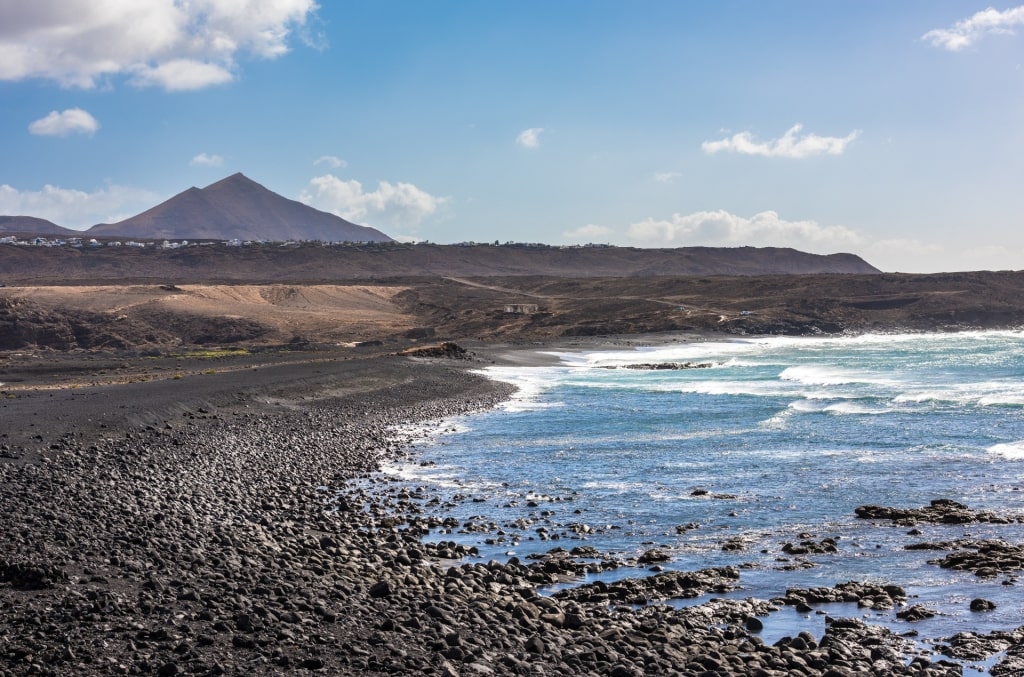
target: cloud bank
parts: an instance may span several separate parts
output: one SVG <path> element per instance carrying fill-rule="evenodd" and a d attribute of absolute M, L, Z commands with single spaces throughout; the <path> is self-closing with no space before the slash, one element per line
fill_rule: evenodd
<path fill-rule="evenodd" d="M 111 185 L 93 192 L 62 188 L 48 184 L 38 191 L 21 191 L 4 183 L 0 188 L 0 214 L 19 215 L 28 215 L 46 219 L 65 227 L 82 229 L 101 222 L 112 222 L 121 220 L 150 207 L 164 198 L 150 191 L 125 186 Z"/>
<path fill-rule="evenodd" d="M 157 86 L 169 91 L 192 90 L 232 81 L 237 70 L 237 58 L 242 55 L 271 60 L 289 51 L 289 37 L 314 18 L 318 7 L 314 0 L 109 0 L 34 0 L 30 2 L 0 1 L 0 80 L 47 79 L 68 87 L 93 88 L 111 76 L 126 76 L 136 86 Z"/>
<path fill-rule="evenodd" d="M 219 167 L 223 165 L 223 157 L 215 154 L 211 155 L 204 153 L 200 153 L 192 158 L 189 162 L 190 166 L 215 167 Z"/>
<path fill-rule="evenodd" d="M 317 166 L 324 164 L 333 169 L 343 168 L 347 167 L 347 162 L 339 157 L 331 155 L 324 155 L 317 159 L 313 164 Z"/>
<path fill-rule="evenodd" d="M 540 147 L 540 135 L 545 131 L 544 128 L 530 128 L 521 132 L 516 139 L 516 143 L 522 147 L 529 149 L 536 149 Z"/>
<path fill-rule="evenodd" d="M 681 178 L 682 174 L 680 172 L 670 171 L 666 171 L 662 172 L 657 172 L 653 175 L 653 179 L 657 182 L 666 184 L 673 183 L 676 179 Z"/>
<path fill-rule="evenodd" d="M 574 244 L 581 244 L 590 243 L 598 241 L 607 241 L 614 232 L 611 228 L 594 224 L 588 224 L 571 231 L 563 232 L 563 238 L 567 241 Z"/>
<path fill-rule="evenodd" d="M 449 198 L 434 196 L 410 183 L 380 181 L 376 190 L 366 191 L 358 180 L 342 180 L 330 173 L 312 179 L 300 195 L 299 200 L 313 207 L 330 212 L 356 223 L 384 226 L 415 228 L 426 218 L 436 213 L 441 206 L 447 202 Z"/>
<path fill-rule="evenodd" d="M 674 214 L 668 219 L 649 218 L 629 225 L 628 235 L 631 240 L 646 246 L 757 246 L 790 247 L 817 253 L 832 253 L 848 250 L 864 243 L 864 239 L 855 232 L 843 226 L 823 226 L 814 221 L 787 221 L 774 211 L 764 211 L 747 218 L 732 214 L 724 210 L 694 212 L 688 215 Z"/>
<path fill-rule="evenodd" d="M 841 155 L 850 143 L 859 136 L 859 130 L 855 130 L 844 137 L 825 137 L 810 133 L 800 136 L 803 125 L 798 123 L 791 127 L 781 138 L 764 142 L 756 142 L 750 132 L 740 132 L 728 138 L 716 141 L 704 141 L 700 147 L 707 155 L 723 152 L 730 152 L 748 155 L 757 155 L 767 157 L 781 157 L 795 159 L 801 159 L 821 155 Z"/>
<path fill-rule="evenodd" d="M 1014 27 L 1024 25 L 1024 5 L 1002 11 L 997 10 L 990 7 L 956 23 L 950 28 L 932 30 L 924 34 L 921 39 L 929 42 L 934 46 L 955 52 L 967 48 L 988 35 L 995 34 L 1014 35 Z"/>
<path fill-rule="evenodd" d="M 71 108 L 61 112 L 52 111 L 46 116 L 31 123 L 28 128 L 30 133 L 34 135 L 59 136 L 66 136 L 77 133 L 92 134 L 96 132 L 100 126 L 97 120 L 88 112 L 79 108 Z"/>

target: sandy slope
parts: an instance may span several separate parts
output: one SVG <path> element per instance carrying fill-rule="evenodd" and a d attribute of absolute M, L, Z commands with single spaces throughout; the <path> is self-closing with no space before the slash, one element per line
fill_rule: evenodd
<path fill-rule="evenodd" d="M 267 327 L 266 341 L 287 341 L 295 337 L 315 337 L 320 341 L 359 341 L 402 332 L 416 325 L 415 320 L 393 304 L 393 297 L 406 288 L 363 285 L 187 285 L 171 288 L 154 285 L 51 286 L 6 288 L 5 295 L 18 297 L 50 309 L 72 307 L 94 313 L 108 314 L 113 319 L 163 318 L 172 323 L 174 316 L 203 316 L 213 318 L 244 318 Z"/>

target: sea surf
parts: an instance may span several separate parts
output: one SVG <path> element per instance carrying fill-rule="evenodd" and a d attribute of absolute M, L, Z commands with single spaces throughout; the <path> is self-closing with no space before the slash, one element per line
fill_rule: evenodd
<path fill-rule="evenodd" d="M 855 509 L 864 504 L 915 508 L 941 498 L 1008 515 L 1024 516 L 1024 333 L 1017 331 L 809 338 L 770 337 L 682 342 L 636 349 L 557 353 L 558 364 L 540 367 L 489 367 L 486 375 L 519 386 L 519 393 L 502 408 L 460 420 L 457 432 L 421 440 L 414 462 L 391 470 L 445 498 L 429 509 L 460 524 L 430 536 L 477 546 L 483 559 L 504 559 L 584 544 L 625 559 L 656 548 L 671 556 L 663 568 L 685 570 L 724 565 L 741 567 L 741 595 L 771 600 L 792 587 L 828 586 L 851 580 L 903 585 L 912 599 L 938 611 L 936 616 L 913 625 L 923 636 L 940 637 L 967 630 L 1012 629 L 1024 624 L 1024 610 L 1013 573 L 987 578 L 930 564 L 943 553 L 905 549 L 911 543 L 982 539 L 1024 542 L 1024 528 L 1018 524 L 922 524 L 910 535 L 907 527 L 856 518 Z M 786 543 L 833 539 L 837 552 L 796 557 L 785 552 Z M 890 611 L 860 611 L 855 612 L 907 632 Z M 979 597 L 994 601 L 997 608 L 982 615 L 969 610 L 970 600 Z M 614 577 L 643 575 L 628 569 L 599 575 Z M 626 368 L 666 364 L 680 368 Z M 810 614 L 798 622 L 820 623 Z"/>

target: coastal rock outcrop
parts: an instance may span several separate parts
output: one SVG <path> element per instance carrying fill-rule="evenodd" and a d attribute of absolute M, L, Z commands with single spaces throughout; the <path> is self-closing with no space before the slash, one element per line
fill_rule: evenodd
<path fill-rule="evenodd" d="M 910 526 L 923 523 L 959 524 L 980 523 L 1007 524 L 1024 522 L 1024 516 L 974 510 L 963 504 L 949 499 L 935 499 L 927 506 L 920 508 L 899 508 L 874 505 L 865 505 L 855 508 L 857 518 L 890 520 L 897 525 Z"/>
<path fill-rule="evenodd" d="M 1024 570 L 1024 546 L 1012 544 L 1002 540 L 991 539 L 973 540 L 968 538 L 950 542 L 915 544 L 907 547 L 907 549 L 953 550 L 943 558 L 930 560 L 929 564 L 935 564 L 946 569 L 969 571 L 980 577 L 994 577 L 1000 574 L 1012 573 Z"/>

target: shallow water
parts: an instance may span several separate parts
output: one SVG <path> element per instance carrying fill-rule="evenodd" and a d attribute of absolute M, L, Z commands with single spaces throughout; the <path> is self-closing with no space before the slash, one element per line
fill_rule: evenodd
<path fill-rule="evenodd" d="M 774 338 L 681 344 L 646 349 L 562 354 L 560 367 L 487 368 L 488 376 L 520 385 L 520 394 L 500 409 L 459 421 L 454 432 L 419 443 L 417 463 L 389 470 L 452 501 L 436 512 L 464 523 L 494 521 L 504 533 L 443 533 L 434 537 L 477 545 L 486 560 L 584 544 L 621 555 L 636 555 L 656 545 L 672 553 L 666 568 L 690 569 L 743 563 L 741 595 L 768 598 L 784 594 L 786 587 L 824 586 L 850 580 L 897 583 L 941 615 L 915 624 L 892 620 L 901 632 L 916 628 L 923 636 L 938 637 L 966 630 L 1012 629 L 1024 623 L 1019 586 L 1005 576 L 986 580 L 926 563 L 945 552 L 902 550 L 907 543 L 974 537 L 1024 542 L 1024 527 L 981 525 L 920 525 L 921 536 L 910 536 L 905 528 L 856 519 L 853 508 L 866 503 L 917 508 L 936 498 L 952 498 L 973 508 L 1024 513 L 1024 332 L 975 332 L 954 334 L 864 336 L 852 338 Z M 837 540 L 838 554 L 805 556 L 815 567 L 798 571 L 779 571 L 794 560 L 780 549 L 803 538 Z M 711 369 L 645 371 L 607 368 L 628 363 L 713 362 Z M 976 596 L 997 602 L 993 613 L 972 613 L 967 605 Z M 731 538 L 742 538 L 744 550 L 725 553 L 721 545 Z"/>

